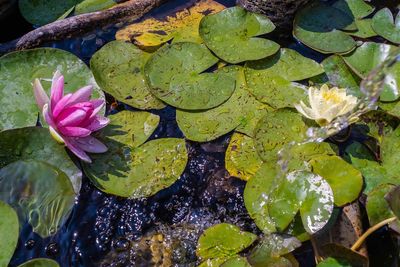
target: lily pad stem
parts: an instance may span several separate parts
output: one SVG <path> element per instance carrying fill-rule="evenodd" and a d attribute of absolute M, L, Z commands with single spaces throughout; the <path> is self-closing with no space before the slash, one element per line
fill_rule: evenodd
<path fill-rule="evenodd" d="M 363 243 L 367 237 L 375 231 L 384 226 L 396 220 L 398 218 L 397 217 L 393 217 L 386 219 L 371 227 L 355 242 L 351 248 L 352 251 L 357 251 L 358 249 Z"/>

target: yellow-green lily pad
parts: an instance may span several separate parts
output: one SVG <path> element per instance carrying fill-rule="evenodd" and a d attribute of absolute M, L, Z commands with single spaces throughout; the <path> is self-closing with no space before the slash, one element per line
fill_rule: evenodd
<path fill-rule="evenodd" d="M 59 267 L 59 264 L 55 261 L 51 259 L 45 258 L 37 258 L 28 261 L 18 266 L 19 267 Z"/>
<path fill-rule="evenodd" d="M 218 106 L 227 100 L 232 94 L 235 88 L 235 79 L 221 72 L 211 73 L 201 73 L 217 63 L 218 59 L 209 51 L 205 45 L 187 42 L 183 42 L 164 46 L 152 55 L 145 65 L 145 75 L 151 91 L 154 95 L 166 103 L 178 108 L 192 110 L 196 110 L 209 109 Z"/>
<path fill-rule="evenodd" d="M 20 160 L 12 163 L 0 169 L 0 200 L 6 202 L 17 211 L 21 226 L 27 221 L 31 224 L 33 231 L 37 233 L 42 237 L 47 237 L 55 234 L 58 229 L 66 222 L 73 208 L 76 196 L 71 183 L 65 173 L 58 168 L 41 161 L 31 160 Z"/>
<path fill-rule="evenodd" d="M 374 15 L 374 16 L 372 20 L 372 27 L 377 34 L 388 40 L 393 43 L 400 44 L 400 11 L 397 15 L 395 19 L 394 18 L 392 13 L 389 8 L 384 8 L 380 10 Z"/>
<path fill-rule="evenodd" d="M 296 38 L 306 45 L 317 51 L 324 53 L 346 53 L 354 49 L 357 43 L 349 35 L 341 30 L 357 30 L 355 23 L 353 18 L 341 10 L 322 2 L 316 1 L 297 12 L 294 23 L 293 33 Z"/>
<path fill-rule="evenodd" d="M 0 243 L 0 266 L 7 266 L 12 256 L 17 245 L 19 233 L 19 224 L 18 217 L 14 209 L 4 202 L 0 201 L 0 240 L 3 240 Z"/>
<path fill-rule="evenodd" d="M 143 70 L 144 66 L 150 55 L 144 52 L 132 44 L 120 41 L 114 41 L 108 43 L 95 53 L 91 59 L 90 64 L 91 69 L 96 80 L 99 85 L 103 90 L 111 95 L 116 99 L 127 104 L 139 109 L 160 109 L 165 107 L 164 103 L 152 95 L 145 81 Z"/>
<path fill-rule="evenodd" d="M 225 155 L 225 166 L 230 175 L 234 176 L 247 181 L 256 173 L 261 166 L 263 162 L 259 156 L 257 152 L 252 138 L 240 133 L 234 133 L 232 136 Z"/>
<path fill-rule="evenodd" d="M 219 266 L 223 267 L 252 267 L 245 257 L 238 256 L 234 256 L 236 257 L 233 257 L 224 262 L 222 265 Z"/>
<path fill-rule="evenodd" d="M 260 14 L 251 13 L 240 7 L 236 6 L 224 10 L 216 14 L 208 15 L 201 20 L 200 25 L 199 32 L 206 45 L 220 58 L 229 63 L 237 63 L 249 60 L 254 60 L 261 59 L 274 54 L 278 51 L 279 45 L 274 42 L 257 36 L 272 32 L 275 28 L 274 24 L 265 16 Z"/>
<path fill-rule="evenodd" d="M 224 258 L 226 259 L 231 257 L 248 247 L 256 240 L 257 236 L 249 232 L 241 231 L 240 228 L 234 225 L 226 223 L 220 223 L 222 224 L 217 224 L 205 230 L 198 240 L 198 244 L 197 246 L 196 253 L 201 259 L 220 258 L 218 259 Z"/>
<path fill-rule="evenodd" d="M 80 3 L 75 6 L 74 14 L 76 15 L 93 12 L 102 10 L 110 8 L 116 5 L 118 1 L 110 0 L 81 0 Z"/>

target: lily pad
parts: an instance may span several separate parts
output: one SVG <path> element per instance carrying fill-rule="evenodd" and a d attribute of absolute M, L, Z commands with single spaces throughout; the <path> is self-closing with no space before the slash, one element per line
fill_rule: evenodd
<path fill-rule="evenodd" d="M 30 160 L 21 160 L 12 163 L 0 169 L 0 200 L 6 202 L 16 210 L 22 226 L 27 220 L 31 225 L 34 231 L 44 238 L 55 234 L 58 229 L 66 222 L 72 210 L 75 200 L 75 194 L 70 181 L 64 172 L 57 168 L 42 161 Z"/>
<path fill-rule="evenodd" d="M 367 42 L 349 54 L 343 55 L 343 58 L 348 66 L 361 78 L 365 78 L 371 70 L 372 70 L 384 61 L 395 48 L 394 46 L 369 42 Z M 385 80 L 385 84 L 382 92 L 380 96 L 380 101 L 393 101 L 397 100 L 400 96 L 398 89 L 400 82 L 400 64 L 394 66 L 389 72 L 388 78 Z"/>
<path fill-rule="evenodd" d="M 363 179 L 361 173 L 351 165 L 345 162 L 344 160 L 337 156 L 322 156 L 314 158 L 311 162 L 311 165 L 313 169 L 313 172 L 323 177 L 329 184 L 333 191 L 334 195 L 334 201 L 335 205 L 340 206 L 350 203 L 357 199 L 362 190 L 363 184 Z"/>
<path fill-rule="evenodd" d="M 215 107 L 226 101 L 232 94 L 235 88 L 235 81 L 232 77 L 221 72 L 213 73 L 201 73 L 216 64 L 218 60 L 204 45 L 187 42 L 183 42 L 164 46 L 151 56 L 145 66 L 145 75 L 151 91 L 154 95 L 168 104 L 178 108 L 192 110 L 207 109 Z"/>
<path fill-rule="evenodd" d="M 263 162 L 259 156 L 255 148 L 254 142 L 252 138 L 240 133 L 234 133 L 231 138 L 229 145 L 226 151 L 225 158 L 225 164 L 226 168 L 231 176 L 234 176 L 247 181 L 254 175 L 261 166 Z"/>
<path fill-rule="evenodd" d="M 370 225 L 372 226 L 384 220 L 395 216 L 386 200 L 385 199 L 385 195 L 395 188 L 395 186 L 391 184 L 382 184 L 373 189 L 369 194 L 367 198 L 366 208 Z"/>
<path fill-rule="evenodd" d="M 240 256 L 236 256 L 229 259 L 221 265 L 219 266 L 224 267 L 252 267 L 249 262 L 248 262 L 246 258 Z"/>
<path fill-rule="evenodd" d="M 96 186 L 101 190 L 108 193 L 124 197 L 130 197 L 137 198 L 150 196 L 171 185 L 178 179 L 185 168 L 187 161 L 187 153 L 184 139 L 168 138 L 154 140 L 143 144 L 156 128 L 159 121 L 159 117 L 147 112 L 133 112 L 125 111 L 117 114 L 111 117 L 111 123 L 99 133 L 98 138 L 108 146 L 109 150 L 105 153 L 101 155 L 92 155 L 93 163 L 84 166 L 85 172 Z"/>
<path fill-rule="evenodd" d="M 275 188 L 267 203 L 270 217 L 275 223 L 277 229 L 281 231 L 285 229 L 294 218 L 298 211 L 300 211 L 301 218 L 305 229 L 308 233 L 313 234 L 320 230 L 326 225 L 330 218 L 333 210 L 333 192 L 330 186 L 321 176 L 305 171 L 296 171 L 289 173 L 279 181 L 279 185 Z"/>
<path fill-rule="evenodd" d="M 255 142 L 256 148 L 261 158 L 265 161 L 275 161 L 277 158 L 277 152 L 285 145 L 292 141 L 299 142 L 304 139 L 307 128 L 306 124 L 304 123 L 300 114 L 289 109 L 280 109 L 270 113 L 262 119 L 259 122 L 255 130 Z"/>
<path fill-rule="evenodd" d="M 203 259 L 216 258 L 229 258 L 248 247 L 256 240 L 257 236 L 249 232 L 241 231 L 240 228 L 234 225 L 225 223 L 221 223 L 213 226 L 205 230 L 198 240 L 198 244 L 197 248 L 196 253 L 199 257 Z"/>
<path fill-rule="evenodd" d="M 279 53 L 273 56 L 257 61 L 251 61 L 246 63 L 245 72 L 247 84 L 250 92 L 260 101 L 266 103 L 274 108 L 293 107 L 293 103 L 297 102 L 306 97 L 306 87 L 300 84 L 291 82 L 306 79 L 320 74 L 324 72 L 322 66 L 316 62 L 310 59 L 304 57 L 294 50 L 288 49 L 282 49 Z"/>
<path fill-rule="evenodd" d="M 186 138 L 193 141 L 202 142 L 210 141 L 230 132 L 236 128 L 239 131 L 252 136 L 255 126 L 260 118 L 267 114 L 270 108 L 258 101 L 247 91 L 243 72 L 241 68 L 236 66 L 231 66 L 220 69 L 219 71 L 236 78 L 236 88 L 231 97 L 223 104 L 215 108 L 204 111 L 191 111 L 177 110 L 176 115 L 176 119 L 179 126 Z"/>
<path fill-rule="evenodd" d="M 33 92 L 32 83 L 35 78 L 47 78 L 41 82 L 48 94 L 49 92 L 53 74 L 57 69 L 64 75 L 66 83 L 64 88 L 66 93 L 71 93 L 86 85 L 94 85 L 93 98 L 104 98 L 104 94 L 98 87 L 89 68 L 79 58 L 72 54 L 62 50 L 50 48 L 38 48 L 38 49 L 19 51 L 8 54 L 0 58 L 0 131 L 8 129 L 17 128 L 36 125 L 38 113 L 42 111 L 38 109 Z"/>
<path fill-rule="evenodd" d="M 348 32 L 348 34 L 357 37 L 364 38 L 364 39 L 373 37 L 377 35 L 373 28 L 372 27 L 372 19 L 356 19 L 355 22 L 358 29 L 357 30 L 357 31 Z"/>
<path fill-rule="evenodd" d="M 28 261 L 18 266 L 19 267 L 59 267 L 59 264 L 55 261 L 51 259 L 45 258 L 37 258 Z"/>
<path fill-rule="evenodd" d="M 363 0 L 338 0 L 340 1 L 336 1 L 333 5 L 333 7 L 338 9 L 345 13 L 351 17 L 358 19 L 364 18 L 365 17 L 371 14 L 375 9 L 374 7 L 368 4 Z"/>
<path fill-rule="evenodd" d="M 83 0 L 66 0 L 62 1 L 54 0 L 19 0 L 19 8 L 21 13 L 26 20 L 32 24 L 39 25 L 43 25 L 47 24 L 56 20 L 61 16 L 68 10 Z"/>
<path fill-rule="evenodd" d="M 285 237 L 281 235 L 276 234 L 272 234 L 264 237 L 258 245 L 249 252 L 248 260 L 252 266 L 256 267 L 271 266 L 292 266 L 289 261 L 289 260 L 281 256 L 283 256 L 291 252 L 297 248 L 301 246 L 301 242 L 293 237 Z"/>
<path fill-rule="evenodd" d="M 357 97 L 361 97 L 362 95 L 359 84 L 360 84 L 361 79 L 351 71 L 344 61 L 340 56 L 336 55 L 332 55 L 324 60 L 322 62 L 325 72 L 331 84 L 340 88 L 346 88 L 348 93 Z"/>
<path fill-rule="evenodd" d="M 212 0 L 202 0 L 197 2 L 192 6 L 177 12 L 174 10 L 166 15 L 159 18 L 150 17 L 143 21 L 134 23 L 125 27 L 117 32 L 116 37 L 117 40 L 132 41 L 142 49 L 153 49 L 158 47 L 170 40 L 173 39 L 173 42 L 179 42 L 188 41 L 197 43 L 201 43 L 203 42 L 199 35 L 199 27 L 201 19 L 207 14 L 212 14 L 222 10 L 226 7 L 217 2 Z"/>
<path fill-rule="evenodd" d="M 377 34 L 388 40 L 393 43 L 400 44 L 400 11 L 397 15 L 395 19 L 394 18 L 392 13 L 389 8 L 384 8 L 380 10 L 374 15 L 374 16 L 372 20 L 372 27 Z"/>
<path fill-rule="evenodd" d="M 76 15 L 93 12 L 102 10 L 110 8 L 116 5 L 118 1 L 110 0 L 80 0 L 80 3 L 75 6 L 74 14 Z"/>
<path fill-rule="evenodd" d="M 306 45 L 317 51 L 324 53 L 345 53 L 355 49 L 356 43 L 351 36 L 340 30 L 357 30 L 353 18 L 341 10 L 324 3 L 319 2 L 315 2 L 297 12 L 294 23 L 293 35 Z"/>
<path fill-rule="evenodd" d="M 19 233 L 19 226 L 18 217 L 14 209 L 4 202 L 0 201 L 0 212 L 1 216 L 0 223 L 0 240 L 3 240 L 0 243 L 0 266 L 8 266 L 8 264 L 13 255 L 15 249 L 17 245 Z"/>
<path fill-rule="evenodd" d="M 120 41 L 113 41 L 108 43 L 95 53 L 91 59 L 90 64 L 94 77 L 101 88 L 106 92 L 110 94 L 118 100 L 139 109 L 160 109 L 165 107 L 165 104 L 163 103 L 150 93 L 149 89 L 145 81 L 143 70 L 144 66 L 150 55 L 131 44 Z"/>
<path fill-rule="evenodd" d="M 330 257 L 329 257 L 322 261 L 323 262 L 318 263 L 317 267 L 352 267 L 352 265 L 343 260 L 338 260 L 334 258 Z"/>
<path fill-rule="evenodd" d="M 385 199 L 388 203 L 392 211 L 397 217 L 398 218 L 400 218 L 400 186 L 397 186 L 393 188 L 385 195 Z"/>
<path fill-rule="evenodd" d="M 74 164 L 66 152 L 64 147 L 56 142 L 51 136 L 48 129 L 39 127 L 28 127 L 0 132 L 0 168 L 5 167 L 6 165 L 19 160 L 28 160 L 33 159 L 45 162 L 58 168 L 68 176 L 73 186 L 75 192 L 78 194 L 80 190 L 81 186 L 82 173 Z"/>
<path fill-rule="evenodd" d="M 244 200 L 245 206 L 250 216 L 255 222 L 257 226 L 263 233 L 268 234 L 276 231 L 275 225 L 269 215 L 268 207 L 266 204 L 269 199 L 272 187 L 277 175 L 276 165 L 271 163 L 264 163 L 259 169 L 256 173 L 247 183 L 244 192 Z"/>
<path fill-rule="evenodd" d="M 199 31 L 201 37 L 209 48 L 220 58 L 229 63 L 237 63 L 249 60 L 254 60 L 261 59 L 274 54 L 278 51 L 279 45 L 272 41 L 262 38 L 256 37 L 273 31 L 275 28 L 274 24 L 265 16 L 249 12 L 238 6 L 226 9 L 216 14 L 208 15 L 201 20 Z"/>

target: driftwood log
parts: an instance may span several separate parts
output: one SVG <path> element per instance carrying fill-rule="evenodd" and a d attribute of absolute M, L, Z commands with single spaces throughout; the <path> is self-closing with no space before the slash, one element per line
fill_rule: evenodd
<path fill-rule="evenodd" d="M 27 49 L 37 47 L 45 43 L 83 35 L 98 28 L 117 23 L 137 19 L 143 16 L 151 10 L 167 0 L 129 0 L 129 1 L 119 4 L 112 8 L 106 10 L 79 15 L 56 21 L 38 28 L 28 33 L 16 40 L 6 43 L 0 45 L 0 55 L 11 51 Z"/>

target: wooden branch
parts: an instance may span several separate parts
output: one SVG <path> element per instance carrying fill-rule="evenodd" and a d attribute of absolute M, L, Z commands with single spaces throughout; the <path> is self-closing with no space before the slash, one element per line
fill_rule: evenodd
<path fill-rule="evenodd" d="M 4 44 L 0 44 L 0 55 L 11 51 L 27 49 L 37 47 L 45 43 L 69 38 L 82 35 L 98 28 L 117 23 L 140 18 L 154 8 L 167 0 L 129 0 L 129 1 L 119 4 L 112 8 L 106 10 L 90 13 L 75 16 L 61 20 L 56 21 L 38 28 L 28 33 L 16 40 Z"/>

